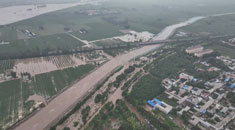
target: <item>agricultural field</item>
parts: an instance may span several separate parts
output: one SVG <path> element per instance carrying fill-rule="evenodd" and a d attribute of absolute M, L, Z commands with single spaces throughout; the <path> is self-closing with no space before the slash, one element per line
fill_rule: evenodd
<path fill-rule="evenodd" d="M 14 123 L 18 120 L 25 116 L 33 111 L 35 106 L 38 102 L 34 101 L 28 101 L 28 98 L 33 95 L 37 95 L 42 97 L 46 100 L 50 99 L 51 97 L 56 95 L 58 92 L 72 84 L 74 82 L 79 80 L 85 75 L 89 72 L 94 69 L 95 66 L 90 64 L 86 64 L 88 65 L 82 65 L 77 67 L 73 67 L 61 70 L 53 71 L 53 72 L 36 75 L 35 77 L 31 77 L 30 81 L 26 82 L 22 80 L 13 80 L 1 83 L 0 84 L 0 104 L 4 104 L 5 105 L 0 105 L 0 126 L 1 128 L 10 125 Z"/>
<path fill-rule="evenodd" d="M 219 35 L 231 34 L 235 34 L 234 30 L 235 28 L 235 16 L 234 14 L 232 15 L 223 16 L 215 17 L 211 17 L 204 19 L 189 26 L 183 28 L 182 30 L 188 32 L 195 34 L 215 34 Z"/>
<path fill-rule="evenodd" d="M 14 64 L 14 60 L 0 60 L 0 74 L 5 72 L 5 71 L 9 69 L 13 69 Z"/>
<path fill-rule="evenodd" d="M 222 55 L 232 57 L 230 58 L 235 58 L 235 53 L 234 49 L 235 51 L 235 46 L 233 46 L 222 43 L 219 41 L 220 42 L 215 42 L 207 44 L 206 46 L 207 48 L 215 50 L 217 52 Z"/>
<path fill-rule="evenodd" d="M 79 59 L 80 57 L 75 56 L 77 55 L 63 55 L 61 56 L 54 56 L 35 58 L 21 59 L 15 60 L 15 64 L 13 68 L 13 71 L 17 73 L 18 76 L 21 76 L 19 75 L 26 72 L 28 73 L 32 76 L 39 74 L 45 73 L 57 70 L 61 70 L 65 68 L 74 67 L 86 64 L 86 62 Z"/>
<path fill-rule="evenodd" d="M 60 53 L 72 51 L 77 49 L 84 45 L 84 44 L 77 40 L 66 34 L 54 34 L 56 35 L 44 36 L 30 39 L 20 40 L 16 40 L 9 43 L 11 44 L 1 45 L 0 46 L 0 57 L 1 59 L 16 58 L 21 58 L 37 56 L 45 56 L 51 53 Z"/>
<path fill-rule="evenodd" d="M 97 5 L 87 5 L 79 6 L 45 14 L 36 17 L 0 27 L 0 42 L 10 42 L 10 44 L 5 45 L 0 45 L 0 59 L 19 58 L 25 58 L 31 56 L 37 56 L 48 55 L 48 53 L 58 54 L 72 52 L 84 45 L 78 40 L 65 33 L 70 33 L 83 40 L 90 41 L 124 35 L 120 30 L 127 29 L 133 30 L 139 32 L 147 31 L 153 34 L 157 34 L 164 28 L 169 25 L 183 21 L 194 16 L 213 14 L 227 12 L 232 12 L 233 8 L 232 4 L 228 5 L 224 9 L 223 3 L 218 4 L 214 3 L 217 8 L 209 6 L 207 2 L 204 2 L 204 6 L 201 6 L 200 1 L 194 1 L 195 4 L 190 4 L 185 0 L 180 4 L 169 4 L 169 1 L 160 0 L 161 4 L 160 4 L 154 0 L 149 0 L 146 2 L 141 0 L 110 0 Z M 34 36 L 30 36 L 26 33 L 28 31 L 36 35 Z M 233 18 L 230 18 L 231 26 L 233 26 Z M 223 18 L 221 17 L 221 23 L 223 23 Z M 225 27 L 229 25 L 224 23 Z M 81 30 L 86 31 L 81 33 Z"/>

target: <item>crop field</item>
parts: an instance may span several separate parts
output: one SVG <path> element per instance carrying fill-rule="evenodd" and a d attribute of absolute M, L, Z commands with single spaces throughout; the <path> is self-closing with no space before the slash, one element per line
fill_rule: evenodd
<path fill-rule="evenodd" d="M 31 74 L 31 76 L 37 75 L 38 74 L 45 73 L 61 69 L 72 67 L 74 67 L 85 64 L 86 63 L 74 55 L 63 55 L 61 56 L 53 56 L 36 58 L 32 58 L 15 60 L 15 64 L 13 70 L 19 75 L 22 73 L 27 72 Z"/>
<path fill-rule="evenodd" d="M 48 55 L 49 52 L 67 51 L 71 51 L 75 49 L 79 48 L 84 44 L 77 40 L 66 34 L 55 34 L 57 35 L 44 36 L 30 39 L 24 40 L 18 40 L 14 41 L 7 45 L 1 45 L 0 50 L 0 58 L 5 59 L 14 57 L 15 58 L 20 58 L 31 57 L 35 55 Z"/>
<path fill-rule="evenodd" d="M 88 23 L 85 25 L 89 26 L 88 31 L 88 33 L 86 34 L 82 34 L 79 32 L 73 32 L 72 34 L 84 40 L 86 40 L 90 41 L 102 39 L 106 38 L 110 38 L 111 37 L 123 35 L 119 30 L 121 29 L 120 27 L 112 25 L 112 24 L 105 21 L 97 20 L 99 21 L 97 21 L 93 23 Z"/>
<path fill-rule="evenodd" d="M 139 0 L 113 0 L 111 1 L 104 2 L 99 5 L 89 5 L 79 6 L 67 9 L 46 14 L 26 20 L 21 21 L 16 23 L 5 26 L 1 26 L 0 29 L 1 34 L 0 36 L 0 40 L 9 41 L 20 39 L 25 39 L 30 38 L 21 32 L 24 30 L 28 30 L 35 33 L 39 36 L 51 35 L 59 33 L 72 32 L 78 36 L 82 39 L 90 41 L 119 35 L 122 34 L 118 31 L 124 28 L 131 29 L 139 32 L 144 31 L 148 31 L 152 33 L 156 34 L 161 31 L 164 27 L 187 19 L 194 16 L 204 15 L 227 12 L 233 12 L 233 5 L 228 5 L 224 8 L 223 4 L 216 4 L 216 8 L 211 8 L 209 5 L 201 6 L 199 1 L 194 4 L 185 3 L 179 4 L 171 4 L 167 1 L 161 0 L 157 2 L 154 0 L 149 0 L 145 1 Z M 84 28 L 88 30 L 88 34 L 79 34 L 79 29 Z M 159 2 L 164 3 L 159 6 Z"/>
<path fill-rule="evenodd" d="M 225 45 L 221 43 L 210 43 L 212 44 L 208 44 L 206 47 L 214 50 L 218 52 L 222 55 L 232 57 L 230 58 L 235 58 L 235 47 L 234 46 L 226 45 Z"/>
<path fill-rule="evenodd" d="M 9 69 L 13 69 L 14 64 L 14 60 L 0 60 L 0 74 L 4 72 L 5 70 Z"/>
<path fill-rule="evenodd" d="M 37 75 L 31 79 L 31 82 L 24 82 L 20 80 L 14 80 L 1 83 L 0 84 L 0 128 L 3 128 L 2 127 L 13 123 L 19 119 L 30 113 L 35 103 L 36 102 L 30 101 L 31 102 L 26 102 L 30 95 L 36 95 L 34 94 L 44 97 L 46 100 L 55 95 L 60 91 L 65 88 L 67 87 L 75 81 L 79 80 L 83 76 L 89 72 L 94 69 L 94 66 L 90 64 L 86 65 L 82 65 L 77 67 L 73 67 L 62 70 L 59 70 L 48 73 L 41 74 Z"/>
<path fill-rule="evenodd" d="M 226 15 L 228 16 L 213 17 L 209 17 L 211 18 L 204 19 L 189 26 L 183 28 L 183 30 L 194 33 L 202 33 L 204 32 L 214 34 L 219 34 L 223 35 L 228 34 L 235 34 L 235 15 Z"/>

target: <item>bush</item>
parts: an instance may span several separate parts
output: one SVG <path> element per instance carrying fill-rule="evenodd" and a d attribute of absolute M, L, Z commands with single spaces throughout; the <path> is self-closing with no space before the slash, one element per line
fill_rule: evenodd
<path fill-rule="evenodd" d="M 103 99 L 104 101 L 104 96 L 101 94 L 97 94 L 95 98 L 95 103 L 98 103 L 102 101 Z"/>

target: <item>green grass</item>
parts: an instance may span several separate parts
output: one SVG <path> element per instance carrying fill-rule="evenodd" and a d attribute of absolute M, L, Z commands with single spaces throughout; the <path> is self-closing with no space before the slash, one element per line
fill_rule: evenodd
<path fill-rule="evenodd" d="M 73 32 L 74 35 L 84 40 L 93 41 L 91 40 L 96 40 L 118 36 L 122 35 L 123 34 L 119 31 L 121 28 L 117 26 L 115 26 L 107 22 L 100 20 L 98 21 L 90 23 L 85 24 L 90 28 L 87 28 L 88 32 L 89 33 L 83 34 L 82 34 L 79 32 Z"/>
<path fill-rule="evenodd" d="M 43 74 L 37 75 L 33 77 L 32 82 L 28 83 L 25 83 L 19 80 L 14 80 L 6 82 L 0 83 L 0 127 L 10 122 L 14 122 L 17 121 L 19 112 L 22 110 L 24 116 L 28 114 L 30 109 L 33 105 L 33 102 L 27 102 L 29 103 L 24 102 L 28 99 L 29 96 L 36 94 L 48 99 L 56 94 L 61 90 L 67 87 L 75 81 L 80 80 L 83 76 L 89 72 L 94 69 L 94 66 L 90 64 L 72 68 L 68 68 L 63 70 L 59 70 Z"/>
<path fill-rule="evenodd" d="M 235 47 L 229 45 L 225 45 L 221 43 L 210 43 L 212 44 L 208 44 L 206 47 L 214 50 L 225 56 L 228 56 L 232 58 L 235 58 Z"/>
<path fill-rule="evenodd" d="M 235 15 L 226 15 L 228 16 L 213 17 L 207 18 L 193 24 L 189 26 L 183 28 L 183 30 L 190 31 L 188 32 L 196 33 L 205 32 L 215 34 L 223 34 L 221 35 L 230 34 L 235 34 L 235 30 L 234 32 L 235 26 Z"/>

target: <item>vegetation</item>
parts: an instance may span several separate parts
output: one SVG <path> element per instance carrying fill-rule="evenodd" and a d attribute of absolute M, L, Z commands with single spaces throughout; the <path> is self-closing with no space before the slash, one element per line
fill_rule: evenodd
<path fill-rule="evenodd" d="M 14 61 L 12 60 L 0 60 L 0 74 L 9 69 L 13 69 L 14 63 Z"/>
<path fill-rule="evenodd" d="M 90 122 L 87 128 L 84 129 L 87 130 L 101 130 L 105 128 L 108 129 L 113 129 L 114 126 L 116 127 L 117 126 L 118 129 L 127 130 L 147 130 L 147 129 L 137 118 L 134 114 L 130 112 L 125 104 L 122 100 L 117 100 L 115 107 L 114 106 L 111 102 L 107 103 L 101 110 L 98 115 L 96 115 L 94 119 Z M 114 123 L 115 125 L 111 125 Z"/>
<path fill-rule="evenodd" d="M 36 57 L 43 56 L 47 56 L 53 54 L 67 54 L 67 53 L 75 51 L 80 48 L 84 44 L 70 36 L 66 34 L 54 34 L 56 35 L 52 35 L 39 37 L 29 39 L 21 40 L 17 40 L 13 41 L 9 44 L 5 45 L 1 45 L 0 52 L 0 59 L 4 59 L 21 58 Z"/>
<path fill-rule="evenodd" d="M 126 96 L 127 101 L 131 103 L 132 105 L 136 106 L 140 105 L 141 106 L 147 103 L 146 102 L 146 101 L 154 98 L 161 94 L 165 90 L 164 87 L 161 86 L 161 81 L 150 75 L 145 75 L 147 76 L 144 76 L 134 85 L 132 90 L 131 93 Z"/>
<path fill-rule="evenodd" d="M 96 89 L 92 92 L 80 102 L 77 104 L 76 105 L 72 110 L 58 121 L 55 125 L 50 128 L 50 130 L 56 130 L 56 127 L 59 125 L 63 124 L 64 122 L 65 121 L 73 114 L 80 109 L 82 105 L 84 105 L 87 101 L 89 99 L 94 95 L 94 93 L 102 87 L 103 87 L 104 84 L 108 81 L 111 76 L 113 76 L 113 75 L 121 70 L 122 70 L 123 66 L 117 66 L 119 67 L 115 68 L 113 72 L 103 81 L 99 84 L 97 85 Z"/>
<path fill-rule="evenodd" d="M 234 14 L 232 15 L 228 15 L 217 17 L 212 17 L 205 19 L 202 20 L 192 25 L 188 26 L 184 28 L 186 30 L 194 33 L 198 33 L 205 32 L 215 34 L 234 34 L 234 24 L 235 16 Z"/>
<path fill-rule="evenodd" d="M 83 109 L 81 113 L 82 115 L 82 119 L 83 123 L 86 123 L 87 119 L 88 115 L 89 117 L 90 108 L 91 110 L 90 106 L 87 106 L 87 107 Z"/>
<path fill-rule="evenodd" d="M 1 83 L 0 84 L 0 104 L 4 104 L 5 105 L 0 105 L 0 125 L 2 128 L 2 125 L 6 124 L 9 122 L 16 122 L 19 118 L 18 116 L 22 110 L 22 115 L 23 117 L 29 114 L 31 109 L 34 104 L 34 102 L 33 101 L 27 102 L 28 97 L 35 94 L 39 95 L 45 98 L 45 99 L 49 99 L 63 89 L 64 89 L 73 83 L 74 81 L 79 80 L 86 74 L 95 68 L 93 67 L 95 66 L 88 64 L 90 65 L 84 65 L 73 68 L 68 68 L 63 70 L 59 70 L 43 74 L 37 75 L 33 78 L 31 82 L 24 82 L 20 80 L 14 80 Z"/>
<path fill-rule="evenodd" d="M 227 97 L 231 103 L 235 106 L 235 92 L 229 92 L 227 95 Z"/>

